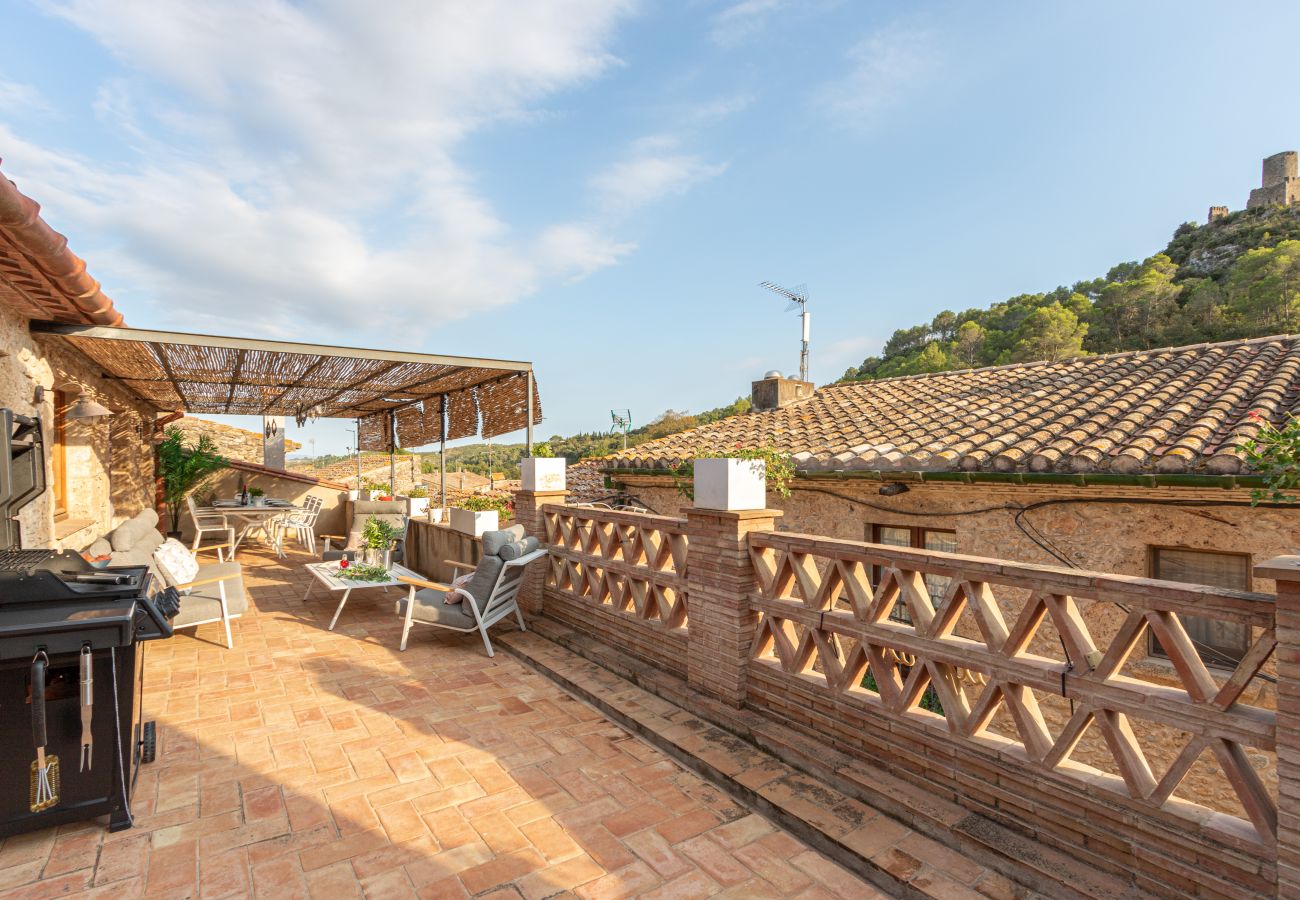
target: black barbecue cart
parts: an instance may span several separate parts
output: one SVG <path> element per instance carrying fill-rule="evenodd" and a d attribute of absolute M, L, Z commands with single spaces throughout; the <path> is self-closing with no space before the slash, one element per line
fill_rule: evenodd
<path fill-rule="evenodd" d="M 0 837 L 107 814 L 111 831 L 131 826 L 130 799 L 140 764 L 153 760 L 153 723 L 144 721 L 141 707 L 143 642 L 172 636 L 170 622 L 180 602 L 175 591 L 170 589 L 151 597 L 151 578 L 146 566 L 95 569 L 76 552 L 22 548 L 17 512 L 45 491 L 45 461 L 40 420 L 0 408 L 0 428 L 9 441 L 8 453 L 0 452 L 0 767 Z"/>

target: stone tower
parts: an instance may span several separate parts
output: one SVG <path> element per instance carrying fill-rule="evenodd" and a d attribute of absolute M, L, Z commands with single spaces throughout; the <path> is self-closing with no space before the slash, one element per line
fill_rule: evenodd
<path fill-rule="evenodd" d="M 1251 190 L 1246 209 L 1252 209 L 1265 206 L 1288 205 L 1300 202 L 1300 177 L 1297 177 L 1297 151 L 1285 151 L 1263 159 L 1262 187 Z"/>
<path fill-rule="evenodd" d="M 1229 209 L 1225 206 L 1210 206 L 1207 219 L 1207 223 L 1212 223 L 1218 220 L 1226 218 L 1229 214 Z"/>

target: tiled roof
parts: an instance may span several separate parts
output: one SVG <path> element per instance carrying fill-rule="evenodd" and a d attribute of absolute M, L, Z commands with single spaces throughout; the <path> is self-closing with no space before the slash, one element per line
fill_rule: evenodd
<path fill-rule="evenodd" d="M 85 263 L 68 249 L 66 238 L 54 230 L 39 216 L 39 204 L 22 194 L 12 182 L 0 174 L 0 300 L 28 318 L 78 324 L 123 325 L 123 319 L 97 281 L 87 273 Z"/>
<path fill-rule="evenodd" d="M 1277 424 L 1300 412 L 1300 336 L 1287 335 L 1247 340 L 830 385 L 819 389 L 812 398 L 781 409 L 740 415 L 628 449 L 610 461 L 615 467 L 652 468 L 672 465 L 702 449 L 721 451 L 738 446 L 771 446 L 794 455 L 797 467 L 805 471 L 854 470 L 933 471 L 1175 473 L 1233 474 L 1245 470 L 1241 445 L 1259 430 L 1252 411 Z"/>

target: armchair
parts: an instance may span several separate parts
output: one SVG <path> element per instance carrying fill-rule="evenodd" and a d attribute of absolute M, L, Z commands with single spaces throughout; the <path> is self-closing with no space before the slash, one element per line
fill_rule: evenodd
<path fill-rule="evenodd" d="M 172 623 L 174 629 L 192 627 L 219 621 L 223 624 L 227 649 L 234 648 L 229 620 L 239 617 L 247 608 L 247 598 L 242 579 L 242 566 L 237 562 L 225 560 L 223 552 L 229 545 L 206 545 L 193 551 L 174 539 L 168 539 L 154 551 L 154 560 L 167 586 L 176 588 L 181 594 L 180 608 Z M 218 562 L 204 565 L 197 561 L 197 553 L 216 550 Z"/>
<path fill-rule="evenodd" d="M 470 581 L 459 591 L 470 596 L 457 603 L 446 603 L 452 587 L 420 578 L 399 576 L 398 580 L 410 586 L 408 597 L 398 602 L 398 612 L 405 617 L 399 650 L 405 651 L 412 625 L 416 622 L 467 633 L 479 632 L 489 658 L 495 655 L 487 631 L 492 625 L 513 613 L 523 631 L 527 628 L 516 602 L 526 565 L 547 555 L 548 550 L 540 547 L 535 537 L 525 537 L 521 525 L 510 529 L 485 532 L 482 537 L 483 554 Z"/>

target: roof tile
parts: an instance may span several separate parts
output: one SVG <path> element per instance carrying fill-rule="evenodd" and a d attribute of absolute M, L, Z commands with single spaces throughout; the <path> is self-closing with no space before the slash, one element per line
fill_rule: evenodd
<path fill-rule="evenodd" d="M 769 445 L 792 454 L 801 470 L 925 470 L 1145 473 L 1180 472 L 1236 473 L 1245 470 L 1241 445 L 1259 430 L 1249 413 L 1256 410 L 1277 425 L 1300 410 L 1300 336 L 1280 336 L 952 372 L 825 386 L 808 399 L 786 408 L 737 416 L 631 448 L 606 461 L 617 467 L 650 468 L 673 465 L 697 452 Z"/>

